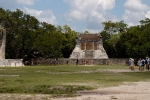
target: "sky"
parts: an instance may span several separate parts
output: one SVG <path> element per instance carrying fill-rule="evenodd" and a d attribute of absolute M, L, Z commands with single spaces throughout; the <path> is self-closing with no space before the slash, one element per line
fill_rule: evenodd
<path fill-rule="evenodd" d="M 67 25 L 73 30 L 77 32 L 83 32 L 87 31 L 91 33 L 98 33 L 103 30 L 102 22 L 109 21 L 117 22 L 122 21 L 128 25 L 129 26 L 133 26 L 141 24 L 139 22 L 140 20 L 144 20 L 146 18 L 150 18 L 150 0 L 0 0 L 0 7 L 6 10 L 14 11 L 18 9 L 22 10 L 24 13 L 29 14 L 36 17 L 40 22 L 46 22 L 55 26 L 62 26 Z"/>

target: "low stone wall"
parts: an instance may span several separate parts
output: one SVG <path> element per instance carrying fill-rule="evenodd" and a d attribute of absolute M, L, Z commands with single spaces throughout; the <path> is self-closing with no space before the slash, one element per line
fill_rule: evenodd
<path fill-rule="evenodd" d="M 85 65 L 83 64 L 90 65 L 100 65 L 98 64 L 106 65 L 110 63 L 108 61 L 110 60 L 106 59 L 79 59 L 78 61 L 80 62 L 77 64 L 81 65 Z M 78 59 L 69 59 L 69 63 L 72 64 L 76 64 L 76 60 Z"/>
<path fill-rule="evenodd" d="M 85 61 L 87 63 L 85 64 L 93 65 L 91 64 L 98 65 L 126 65 L 126 61 L 129 59 L 125 58 L 111 58 L 109 59 L 89 59 L 83 60 L 85 59 L 79 59 L 79 64 L 82 64 L 80 65 L 84 64 Z M 77 59 L 73 59 L 69 60 L 71 64 L 75 64 L 76 60 Z"/>
<path fill-rule="evenodd" d="M 37 58 L 35 59 L 34 59 L 28 62 L 28 64 L 25 63 L 25 65 L 48 65 L 61 64 L 66 64 L 67 58 L 62 58 L 56 59 L 56 62 L 54 58 L 47 59 L 43 59 Z"/>
<path fill-rule="evenodd" d="M 92 64 L 97 65 L 127 65 L 127 62 L 128 58 L 110 58 L 108 59 L 85 59 L 87 60 L 83 59 L 79 59 L 79 63 L 77 64 L 82 65 L 84 65 L 84 61 L 86 61 L 86 64 L 89 65 L 94 65 Z M 68 60 L 69 65 L 70 64 L 76 64 L 76 59 L 60 58 L 57 59 L 55 63 L 55 59 L 53 58 L 50 59 L 34 59 L 32 63 L 31 62 L 27 65 L 50 65 L 61 64 L 59 65 L 64 64 L 66 64 Z M 5 60 L 0 60 L 0 67 L 10 66 L 12 67 L 25 66 L 22 61 L 22 59 L 3 59 Z"/>
<path fill-rule="evenodd" d="M 24 66 L 23 61 L 22 63 L 22 59 L 3 59 L 5 60 L 0 60 L 0 67 L 19 67 Z"/>
<path fill-rule="evenodd" d="M 87 65 L 94 65 L 92 64 L 97 65 L 126 65 L 126 60 L 127 62 L 128 58 L 111 58 L 107 59 L 79 59 L 79 63 L 77 64 L 82 65 L 84 65 L 84 61 L 85 61 Z M 61 58 L 58 58 L 55 63 L 55 59 L 53 58 L 49 59 L 34 59 L 33 65 L 47 65 L 62 64 L 66 64 L 68 60 L 69 65 L 70 64 L 76 64 L 76 59 Z"/>
<path fill-rule="evenodd" d="M 109 58 L 109 64 L 112 65 L 126 65 L 127 63 L 128 58 Z"/>

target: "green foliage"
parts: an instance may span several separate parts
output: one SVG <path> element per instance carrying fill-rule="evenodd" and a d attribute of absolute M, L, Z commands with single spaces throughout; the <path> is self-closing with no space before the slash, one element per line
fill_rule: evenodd
<path fill-rule="evenodd" d="M 122 57 L 120 54 L 123 54 L 119 51 L 123 48 L 121 47 L 117 47 L 120 45 L 118 45 L 120 41 L 120 36 L 124 33 L 126 32 L 127 28 L 127 24 L 126 24 L 122 21 L 118 22 L 106 21 L 107 22 L 103 22 L 102 24 L 104 28 L 104 32 L 103 30 L 100 34 L 103 35 L 101 36 L 105 38 L 103 39 L 104 43 L 104 47 L 108 55 L 108 56 L 112 58 L 113 57 L 117 58 Z"/>
<path fill-rule="evenodd" d="M 136 58 L 141 57 L 145 58 L 146 56 L 150 56 L 150 47 L 149 43 L 150 37 L 150 19 L 146 18 L 145 20 L 140 21 L 142 25 L 138 26 L 134 26 L 127 28 L 127 25 L 122 22 L 124 21 L 116 22 L 110 22 L 112 21 L 104 22 L 102 23 L 104 27 L 104 31 L 101 32 L 102 35 L 105 39 L 104 44 L 104 48 L 105 48 L 107 53 L 109 57 L 118 58 L 134 57 Z"/>
<path fill-rule="evenodd" d="M 73 31 L 72 31 L 70 27 L 66 25 L 62 28 L 60 25 L 60 27 L 56 27 L 53 25 L 49 24 L 45 22 L 40 22 L 34 17 L 24 13 L 21 10 L 17 9 L 17 10 L 12 12 L 8 10 L 9 11 L 6 11 L 1 8 L 0 11 L 1 12 L 0 17 L 0 24 L 5 28 L 7 32 L 6 49 L 6 58 L 13 59 L 33 57 L 34 53 L 37 52 L 41 53 L 43 56 L 41 57 L 48 58 L 68 57 L 74 48 L 75 44 L 75 37 L 77 36 L 77 32 Z"/>
<path fill-rule="evenodd" d="M 65 25 L 63 27 L 61 26 L 56 26 L 49 24 L 45 22 L 40 22 L 33 16 L 26 14 L 22 11 L 20 9 L 16 9 L 16 11 L 11 11 L 0 8 L 0 25 L 6 29 L 7 36 L 6 41 L 6 59 L 17 59 L 37 57 L 50 58 L 57 58 L 61 57 L 68 58 L 73 50 L 75 46 L 75 38 L 77 37 L 78 33 L 72 30 L 69 26 Z M 104 28 L 100 33 L 103 39 L 103 45 L 107 53 L 110 58 L 120 58 L 135 57 L 135 58 L 139 57 L 143 57 L 150 56 L 150 47 L 149 43 L 150 37 L 150 19 L 148 18 L 144 18 L 146 19 L 140 21 L 141 25 L 134 26 L 130 27 L 126 27 L 129 26 L 123 22 L 125 21 L 114 22 L 110 21 L 103 22 L 102 24 Z M 37 56 L 33 55 L 37 52 L 42 55 Z M 89 33 L 86 29 L 85 33 Z"/>
<path fill-rule="evenodd" d="M 109 34 L 120 33 L 125 32 L 127 28 L 127 24 L 124 23 L 124 21 L 117 22 L 107 21 L 105 22 L 102 23 L 102 24 L 104 28 L 104 30 L 108 32 Z"/>
<path fill-rule="evenodd" d="M 41 52 L 46 56 L 43 57 L 48 58 L 53 58 L 62 57 L 61 51 L 62 45 L 61 46 L 62 40 L 62 35 L 61 33 L 57 31 L 56 27 L 50 24 L 46 23 L 41 23 L 41 27 L 39 27 L 37 33 L 38 31 L 36 38 L 34 42 L 34 49 Z"/>
<path fill-rule="evenodd" d="M 89 34 L 89 31 L 86 30 L 84 33 L 85 34 Z"/>
<path fill-rule="evenodd" d="M 68 58 L 72 52 L 75 46 L 75 39 L 77 36 L 77 32 L 71 30 L 69 26 L 65 25 L 62 29 L 63 35 L 62 40 L 63 38 L 62 44 L 63 46 L 62 51 L 64 55 L 63 56 L 63 57 Z"/>
<path fill-rule="evenodd" d="M 122 41 L 124 44 L 126 49 L 126 53 L 128 56 L 129 57 L 141 57 L 146 58 L 144 57 L 149 56 L 149 48 L 150 50 L 149 46 L 150 48 L 149 44 L 149 40 L 147 39 L 149 39 L 148 35 L 149 37 L 150 33 L 147 33 L 143 32 L 143 28 L 146 26 L 143 27 L 137 26 L 135 27 L 130 27 L 127 32 L 122 35 L 121 39 L 124 39 L 124 42 Z"/>

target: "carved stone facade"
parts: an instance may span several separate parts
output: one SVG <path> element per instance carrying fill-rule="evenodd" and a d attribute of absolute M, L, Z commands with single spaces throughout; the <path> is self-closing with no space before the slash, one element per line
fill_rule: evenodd
<path fill-rule="evenodd" d="M 79 34 L 77 38 L 76 39 L 76 45 L 71 55 L 70 54 L 70 59 L 108 59 L 108 54 L 107 56 L 106 52 L 103 47 L 102 36 L 101 38 L 100 34 Z"/>

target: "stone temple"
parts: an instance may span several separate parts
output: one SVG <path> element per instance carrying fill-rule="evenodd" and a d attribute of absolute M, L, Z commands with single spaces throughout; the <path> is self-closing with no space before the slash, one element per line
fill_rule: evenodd
<path fill-rule="evenodd" d="M 86 34 L 82 33 L 84 34 L 79 34 L 77 38 L 76 39 L 76 45 L 74 49 L 69 58 L 72 63 L 77 59 L 79 59 L 79 63 L 82 64 L 83 62 L 83 60 L 85 60 L 89 63 L 87 64 L 106 64 L 108 59 L 108 56 L 104 48 L 103 47 L 103 43 L 102 38 L 100 34 Z"/>
<path fill-rule="evenodd" d="M 0 67 L 9 66 L 24 66 L 23 61 L 22 63 L 22 59 L 5 59 L 5 52 L 6 38 L 6 32 L 4 28 L 0 27 Z"/>

